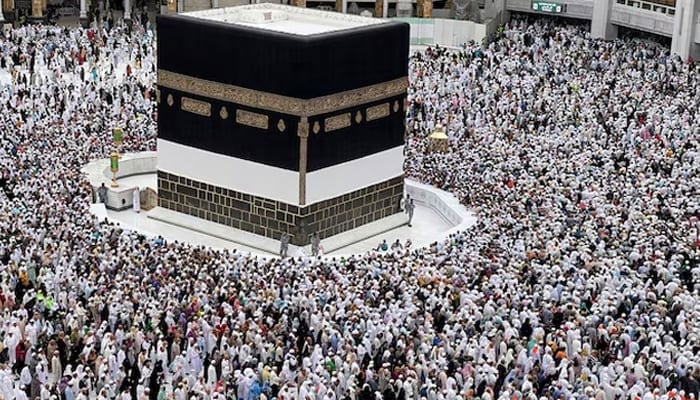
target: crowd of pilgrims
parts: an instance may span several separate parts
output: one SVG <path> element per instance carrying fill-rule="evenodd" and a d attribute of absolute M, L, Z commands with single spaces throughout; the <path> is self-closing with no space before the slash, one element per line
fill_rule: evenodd
<path fill-rule="evenodd" d="M 591 41 L 584 27 L 515 19 L 488 45 L 470 43 L 459 49 L 427 48 L 410 56 L 405 175 L 454 193 L 479 218 L 475 226 L 421 249 L 400 247 L 344 257 L 264 257 L 231 250 L 223 251 L 141 235 L 90 215 L 94 195 L 79 167 L 112 151 L 110 129 L 115 126 L 125 127 L 125 151 L 154 150 L 156 132 L 155 31 L 136 25 L 130 30 L 120 25 L 88 29 L 29 26 L 10 30 L 0 38 L 0 291 L 0 399 L 54 399 L 417 400 L 689 400 L 698 397 L 700 377 L 700 292 L 698 259 L 700 70 L 656 44 L 635 40 Z M 449 152 L 430 153 L 426 137 L 440 124 L 449 136 Z"/>

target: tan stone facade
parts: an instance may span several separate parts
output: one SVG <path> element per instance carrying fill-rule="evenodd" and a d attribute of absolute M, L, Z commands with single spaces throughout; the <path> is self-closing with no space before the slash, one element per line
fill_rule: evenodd
<path fill-rule="evenodd" d="M 326 238 L 394 214 L 398 211 L 403 192 L 403 177 L 398 177 L 331 199 L 301 207 L 191 180 L 186 178 L 158 171 L 158 206 L 274 239 L 279 239 L 283 232 L 289 232 L 292 237 L 290 242 L 295 245 L 305 245 L 309 243 L 309 235 L 318 231 L 321 238 Z"/>
<path fill-rule="evenodd" d="M 432 11 L 433 7 L 432 0 L 417 0 L 416 5 L 416 13 L 418 17 L 427 18 L 432 18 Z"/>
<path fill-rule="evenodd" d="M 184 10 L 181 10 L 187 12 L 195 11 L 204 10 L 212 8 L 211 0 L 184 0 L 183 2 Z"/>
<path fill-rule="evenodd" d="M 374 16 L 377 17 L 382 17 L 383 11 L 383 1 L 385 0 L 376 0 L 375 3 L 375 7 Z"/>

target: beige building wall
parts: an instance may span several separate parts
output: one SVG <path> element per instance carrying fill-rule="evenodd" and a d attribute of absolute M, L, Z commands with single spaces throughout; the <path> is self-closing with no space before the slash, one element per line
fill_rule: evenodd
<path fill-rule="evenodd" d="M 183 0 L 184 8 L 185 12 L 197 11 L 206 9 L 210 9 L 212 4 L 210 0 Z"/>
<path fill-rule="evenodd" d="M 229 7 L 249 4 L 249 0 L 219 0 L 219 6 L 222 7 Z"/>

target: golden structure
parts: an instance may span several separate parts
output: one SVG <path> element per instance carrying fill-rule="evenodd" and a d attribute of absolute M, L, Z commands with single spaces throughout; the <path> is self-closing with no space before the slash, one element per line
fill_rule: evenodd
<path fill-rule="evenodd" d="M 404 93 L 408 85 L 408 77 L 397 78 L 386 82 L 375 84 L 330 95 L 307 99 L 296 98 L 210 81 L 160 69 L 158 73 L 158 85 L 161 91 L 168 88 L 202 97 L 206 97 L 239 104 L 248 107 L 303 117 L 307 117 L 339 111 L 359 105 L 373 102 Z M 167 94 L 166 101 L 171 106 L 175 103 L 172 94 Z"/>
<path fill-rule="evenodd" d="M 123 141 L 124 132 L 123 129 L 119 127 L 115 127 L 114 129 L 113 127 L 112 133 L 114 145 L 116 149 L 117 156 L 120 160 L 121 156 L 120 154 Z"/>
<path fill-rule="evenodd" d="M 383 1 L 386 1 L 384 0 L 376 0 L 375 5 L 374 17 L 382 17 L 383 15 Z"/>
<path fill-rule="evenodd" d="M 43 15 L 43 0 L 32 0 L 32 17 L 37 18 L 41 18 Z"/>
<path fill-rule="evenodd" d="M 115 188 L 119 186 L 117 180 L 117 174 L 119 170 L 119 154 L 115 151 L 113 151 L 110 155 L 110 169 L 112 173 L 112 180 L 111 187 Z"/>
<path fill-rule="evenodd" d="M 433 133 L 429 137 L 429 147 L 431 152 L 438 153 L 444 153 L 448 152 L 449 148 L 448 141 L 448 137 L 445 132 L 443 127 L 438 124 L 435 129 Z"/>
<path fill-rule="evenodd" d="M 424 0 L 423 2 L 423 6 L 422 17 L 425 18 L 432 18 L 432 14 L 433 6 L 432 0 Z"/>
<path fill-rule="evenodd" d="M 432 0 L 417 0 L 416 5 L 416 16 L 424 18 L 432 18 L 432 9 L 433 7 Z"/>
<path fill-rule="evenodd" d="M 2 5 L 2 11 L 6 13 L 11 13 L 13 12 L 15 7 L 14 0 L 3 0 Z"/>

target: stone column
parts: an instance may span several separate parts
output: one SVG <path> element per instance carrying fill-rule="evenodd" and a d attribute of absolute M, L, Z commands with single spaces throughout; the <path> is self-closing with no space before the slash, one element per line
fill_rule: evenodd
<path fill-rule="evenodd" d="M 42 0 L 32 0 L 32 18 L 36 19 L 43 18 Z"/>
<path fill-rule="evenodd" d="M 499 24 L 504 24 L 510 19 L 506 7 L 505 0 L 494 0 L 490 1 L 485 1 L 485 15 L 486 19 L 493 19 L 497 20 Z"/>
<path fill-rule="evenodd" d="M 696 34 L 698 15 L 700 12 L 700 0 L 676 0 L 674 23 L 674 27 L 671 46 L 671 52 L 680 56 L 685 62 L 690 57 L 696 59 L 700 58 L 700 45 L 696 44 L 694 39 Z"/>
<path fill-rule="evenodd" d="M 306 203 L 306 175 L 307 165 L 308 147 L 309 125 L 307 117 L 302 117 L 298 124 L 297 133 L 300 139 L 299 158 L 299 205 L 303 207 Z"/>
<path fill-rule="evenodd" d="M 89 27 L 89 19 L 87 13 L 87 0 L 80 0 L 80 12 L 79 17 L 81 25 L 84 29 Z"/>
<path fill-rule="evenodd" d="M 6 22 L 6 21 L 4 17 L 4 12 L 6 7 L 6 2 L 7 1 L 3 0 L 1 5 L 0 6 L 0 27 L 1 29 Z"/>
<path fill-rule="evenodd" d="M 293 0 L 293 5 L 298 7 L 305 8 L 306 8 L 306 0 Z"/>
<path fill-rule="evenodd" d="M 396 5 L 395 3 L 396 15 L 398 17 L 411 17 L 414 15 L 413 8 L 413 3 L 409 0 L 397 0 Z"/>
<path fill-rule="evenodd" d="M 219 8 L 219 0 L 211 0 L 211 7 L 214 8 Z"/>
<path fill-rule="evenodd" d="M 345 14 L 347 14 L 348 10 L 348 0 L 342 0 L 342 8 L 341 12 Z"/>
<path fill-rule="evenodd" d="M 593 13 L 591 23 L 591 37 L 595 39 L 612 40 L 616 38 L 617 34 L 617 27 L 609 21 L 612 13 L 612 7 L 615 1 L 609 0 L 593 0 Z"/>
<path fill-rule="evenodd" d="M 131 22 L 131 11 L 132 13 L 131 6 L 131 1 L 129 0 L 124 0 L 124 20 L 126 24 L 130 26 Z"/>
<path fill-rule="evenodd" d="M 384 18 L 388 18 L 389 4 L 389 0 L 382 0 L 383 4 L 382 13 L 382 17 Z"/>
<path fill-rule="evenodd" d="M 342 0 L 335 0 L 335 11 L 338 12 L 342 12 Z"/>
<path fill-rule="evenodd" d="M 423 0 L 422 3 L 422 13 L 421 17 L 426 18 L 432 18 L 432 9 L 433 7 L 432 0 Z"/>
<path fill-rule="evenodd" d="M 13 0 L 4 0 L 2 1 L 3 5 L 2 11 L 8 13 L 8 20 L 4 19 L 4 15 L 0 15 L 1 20 L 2 18 L 2 23 L 0 23 L 0 27 L 1 25 L 8 22 L 12 22 L 16 19 L 15 16 L 15 1 Z"/>
<path fill-rule="evenodd" d="M 383 4 L 385 0 L 376 0 L 375 5 L 374 15 L 375 17 L 379 17 L 382 15 L 383 9 Z"/>

